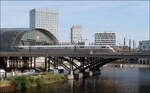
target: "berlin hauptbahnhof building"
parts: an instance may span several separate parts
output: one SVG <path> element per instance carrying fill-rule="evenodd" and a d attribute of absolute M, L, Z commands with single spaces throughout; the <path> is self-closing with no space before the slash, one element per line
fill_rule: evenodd
<path fill-rule="evenodd" d="M 47 30 L 38 28 L 0 28 L 0 52 L 7 52 L 16 51 L 16 48 L 14 47 L 20 46 L 41 45 L 55 45 L 59 42 L 58 41 L 54 35 Z M 0 66 L 2 66 L 6 63 L 3 62 L 4 58 L 2 57 L 0 57 Z"/>

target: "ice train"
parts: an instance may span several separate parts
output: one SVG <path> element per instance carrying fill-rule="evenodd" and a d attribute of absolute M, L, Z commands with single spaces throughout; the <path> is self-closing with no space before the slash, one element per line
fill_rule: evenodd
<path fill-rule="evenodd" d="M 50 46 L 46 46 L 42 45 L 44 46 L 17 46 L 17 51 L 20 52 L 26 52 L 24 51 L 28 52 L 26 51 L 35 52 L 48 52 L 46 53 L 51 52 L 60 52 L 58 53 L 65 52 L 75 52 L 88 53 L 92 52 L 93 53 L 108 53 L 115 52 L 115 51 L 112 47 L 108 46 L 87 46 L 83 45 L 85 46 L 81 45 L 54 45 L 52 46 L 48 45 Z"/>

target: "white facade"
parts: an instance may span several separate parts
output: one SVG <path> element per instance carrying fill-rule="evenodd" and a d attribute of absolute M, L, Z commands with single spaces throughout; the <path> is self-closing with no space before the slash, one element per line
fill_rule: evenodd
<path fill-rule="evenodd" d="M 76 43 L 81 43 L 82 41 L 82 27 L 80 26 L 72 26 L 71 31 L 71 43 L 75 44 Z"/>
<path fill-rule="evenodd" d="M 139 44 L 139 50 L 142 51 L 150 51 L 150 40 L 146 40 L 144 41 L 140 41 Z"/>
<path fill-rule="evenodd" d="M 30 12 L 30 27 L 33 28 L 41 28 L 45 29 L 49 31 L 58 39 L 58 11 L 54 10 L 46 10 L 36 9 L 32 9 Z"/>
<path fill-rule="evenodd" d="M 103 46 L 107 45 L 112 46 L 116 46 L 116 33 L 112 32 L 98 32 L 100 33 L 95 33 L 95 45 L 105 45 Z"/>

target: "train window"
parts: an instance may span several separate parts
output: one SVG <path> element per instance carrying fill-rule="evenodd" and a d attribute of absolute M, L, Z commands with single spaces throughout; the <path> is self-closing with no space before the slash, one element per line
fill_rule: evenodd
<path fill-rule="evenodd" d="M 102 48 L 107 48 L 104 46 L 102 46 Z"/>
<path fill-rule="evenodd" d="M 19 47 L 19 49 L 24 49 L 21 47 Z"/>
<path fill-rule="evenodd" d="M 80 46 L 80 48 L 84 48 L 84 46 Z"/>

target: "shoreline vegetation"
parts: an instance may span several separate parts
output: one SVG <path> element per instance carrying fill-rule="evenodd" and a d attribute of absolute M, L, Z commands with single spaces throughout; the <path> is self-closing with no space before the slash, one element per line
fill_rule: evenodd
<path fill-rule="evenodd" d="M 54 73 L 52 72 L 46 72 L 45 74 L 39 75 L 33 76 L 35 75 L 25 75 L 10 77 L 5 80 L 1 80 L 0 83 L 0 88 L 4 87 L 13 86 L 16 88 L 14 89 L 24 89 L 36 86 L 39 87 L 45 84 L 50 84 L 58 81 L 62 81 L 67 80 L 65 76 L 58 74 L 54 75 Z"/>
<path fill-rule="evenodd" d="M 58 81 L 64 81 L 68 79 L 64 76 L 59 74 L 55 74 L 52 72 L 46 72 L 43 74 L 39 74 L 33 75 L 35 74 L 31 75 L 25 75 L 10 77 L 4 80 L 0 80 L 0 92 L 2 88 L 3 89 L 4 89 L 8 91 L 9 91 L 10 88 L 14 88 L 14 90 L 17 89 L 24 89 L 34 87 L 39 87 L 45 84 L 49 84 L 54 83 Z M 116 66 L 116 65 L 128 63 L 129 62 L 124 62 L 121 60 L 117 61 L 115 61 L 108 64 L 108 65 L 110 64 Z M 130 63 L 129 65 L 131 65 Z"/>

